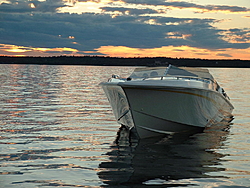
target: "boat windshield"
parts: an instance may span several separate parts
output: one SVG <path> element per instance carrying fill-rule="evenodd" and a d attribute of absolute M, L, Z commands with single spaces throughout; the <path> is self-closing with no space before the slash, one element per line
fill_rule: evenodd
<path fill-rule="evenodd" d="M 212 76 L 209 72 L 208 69 L 199 68 L 187 67 L 178 67 L 171 65 L 167 66 L 169 67 L 152 67 L 140 68 L 136 68 L 129 78 L 135 79 L 136 78 L 144 78 L 163 77 L 171 77 L 195 77 L 202 78 L 212 80 L 214 80 Z"/>

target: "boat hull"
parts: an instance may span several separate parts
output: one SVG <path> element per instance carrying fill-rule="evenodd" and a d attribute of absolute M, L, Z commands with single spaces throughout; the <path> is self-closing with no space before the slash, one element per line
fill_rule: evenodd
<path fill-rule="evenodd" d="M 144 138 L 154 136 L 161 134 L 171 134 L 188 131 L 196 129 L 203 129 L 223 120 L 226 117 L 232 117 L 231 113 L 233 109 L 232 105 L 227 101 L 223 95 L 211 90 L 196 89 L 168 87 L 138 87 L 138 84 L 136 87 L 126 86 L 122 86 L 123 89 L 127 97 L 136 130 L 140 138 Z"/>
<path fill-rule="evenodd" d="M 132 129 L 134 126 L 133 120 L 127 98 L 122 88 L 116 84 L 110 83 L 104 83 L 102 84 L 101 84 L 104 91 L 107 97 L 112 108 L 113 113 L 117 122 L 120 124 L 125 125 L 127 128 Z"/>
<path fill-rule="evenodd" d="M 166 86 L 157 86 L 156 84 L 144 85 L 140 85 L 135 82 L 107 82 L 101 84 L 110 103 L 117 121 L 121 124 L 131 129 L 134 128 L 140 138 L 144 138 L 166 134 L 171 134 L 197 130 L 201 130 L 223 120 L 227 117 L 232 117 L 233 106 L 231 104 L 222 94 L 214 90 L 191 87 L 182 87 Z"/>
<path fill-rule="evenodd" d="M 163 135 L 163 134 L 167 134 L 171 135 L 177 133 L 181 133 L 196 132 L 200 132 L 205 128 L 201 127 L 198 127 L 180 123 L 175 122 L 164 119 L 147 114 L 140 113 L 135 111 L 133 111 L 133 116 L 135 119 L 136 124 L 135 129 L 136 132 L 140 138 L 145 138 Z"/>

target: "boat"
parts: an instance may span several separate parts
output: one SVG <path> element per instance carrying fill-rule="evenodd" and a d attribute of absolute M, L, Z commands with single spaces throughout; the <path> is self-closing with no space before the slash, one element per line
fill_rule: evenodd
<path fill-rule="evenodd" d="M 135 132 L 139 138 L 145 138 L 167 134 L 181 133 L 191 131 L 198 129 L 204 130 L 205 128 L 222 121 L 231 122 L 233 118 L 232 112 L 234 108 L 228 96 L 222 87 L 221 87 L 209 72 L 208 69 L 191 67 L 178 67 L 171 65 L 167 67 L 146 67 L 136 68 L 132 74 L 126 78 L 122 78 L 117 75 L 112 75 L 107 82 L 100 83 L 109 101 L 116 119 L 118 123 Z"/>

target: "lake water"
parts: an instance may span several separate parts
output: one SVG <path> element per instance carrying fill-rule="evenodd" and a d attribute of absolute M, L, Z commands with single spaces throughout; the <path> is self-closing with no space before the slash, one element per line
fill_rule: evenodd
<path fill-rule="evenodd" d="M 109 104 L 102 90 L 98 85 L 101 81 L 105 81 L 114 73 L 123 76 L 128 76 L 134 68 L 130 67 L 61 66 L 37 65 L 2 65 L 0 67 L 0 153 L 0 187 L 6 188 L 11 187 L 29 188 L 42 187 L 155 187 L 248 187 L 250 183 L 250 104 L 249 100 L 250 88 L 250 69 L 239 69 L 213 68 L 209 70 L 228 94 L 235 109 L 233 113 L 235 118 L 231 125 L 221 124 L 215 125 L 201 133 L 190 136 L 180 135 L 173 137 L 158 137 L 139 141 L 134 138 L 128 139 L 128 132 L 120 127 L 115 121 Z"/>

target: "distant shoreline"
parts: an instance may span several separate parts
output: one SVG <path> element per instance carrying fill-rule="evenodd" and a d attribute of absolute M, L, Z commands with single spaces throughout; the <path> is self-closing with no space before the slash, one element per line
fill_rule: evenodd
<path fill-rule="evenodd" d="M 64 56 L 42 57 L 34 57 L 32 56 L 26 57 L 4 56 L 0 56 L 0 64 L 28 64 L 51 65 L 82 65 L 105 66 L 151 66 L 149 67 L 158 66 L 166 66 L 170 64 L 177 66 L 198 67 L 207 67 L 242 68 L 250 68 L 250 60 L 246 60 L 232 59 L 229 60 L 225 59 L 206 59 L 184 58 L 180 58 L 158 57 L 144 57 L 126 58 L 116 57 L 94 56 Z"/>

